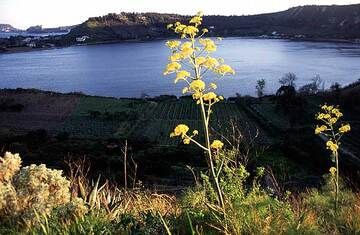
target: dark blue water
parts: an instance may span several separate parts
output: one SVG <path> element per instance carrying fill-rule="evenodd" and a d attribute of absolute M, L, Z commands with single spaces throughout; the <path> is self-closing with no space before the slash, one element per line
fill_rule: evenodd
<path fill-rule="evenodd" d="M 11 54 L 0 54 L 0 88 L 34 88 L 64 92 L 78 91 L 94 95 L 122 97 L 138 97 L 145 93 L 149 95 L 172 94 L 179 95 L 183 84 L 174 85 L 172 76 L 163 77 L 162 73 L 167 61 L 169 50 L 164 46 L 165 40 L 141 43 L 126 43 L 86 46 L 76 46 L 67 48 Z M 307 83 L 318 73 L 325 82 L 326 88 L 336 81 L 344 85 L 355 81 L 360 78 L 360 45 L 354 44 L 325 43 L 313 42 L 295 42 L 283 40 L 271 40 L 232 38 L 227 38 L 220 43 L 216 56 L 222 57 L 236 70 L 236 75 L 232 77 L 227 77 L 217 80 L 219 93 L 229 96 L 239 93 L 243 95 L 255 95 L 256 80 L 263 78 L 266 80 L 266 93 L 272 93 L 279 87 L 278 80 L 284 73 L 293 72 L 298 76 L 297 85 L 298 87 Z"/>

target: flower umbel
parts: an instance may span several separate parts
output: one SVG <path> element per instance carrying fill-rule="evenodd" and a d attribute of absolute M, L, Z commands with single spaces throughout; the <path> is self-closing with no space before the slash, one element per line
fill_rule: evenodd
<path fill-rule="evenodd" d="M 224 144 L 219 140 L 214 140 L 211 145 L 211 148 L 217 150 L 218 150 L 222 149 Z"/>
<path fill-rule="evenodd" d="M 189 127 L 187 125 L 183 124 L 179 124 L 170 135 L 170 137 L 172 137 L 179 136 L 184 137 L 189 130 Z"/>

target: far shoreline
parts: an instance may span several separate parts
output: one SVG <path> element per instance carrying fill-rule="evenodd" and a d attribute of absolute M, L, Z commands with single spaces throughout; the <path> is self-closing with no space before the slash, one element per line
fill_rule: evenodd
<path fill-rule="evenodd" d="M 45 50 L 60 49 L 77 46 L 83 46 L 104 45 L 109 44 L 132 43 L 144 43 L 156 41 L 167 40 L 171 40 L 176 38 L 158 37 L 160 38 L 148 39 L 137 39 L 115 40 L 103 41 L 91 42 L 79 44 L 74 44 L 66 46 L 46 47 L 41 48 L 21 47 L 4 48 L 0 48 L 0 54 L 7 54 L 20 53 L 40 51 Z M 256 36 L 230 36 L 228 37 L 222 37 L 225 38 L 254 39 L 261 40 L 284 40 L 296 42 L 308 42 L 331 43 L 344 43 L 349 44 L 360 45 L 360 42 L 355 41 L 350 39 L 338 39 L 316 38 L 291 38 L 271 37 L 263 38 Z"/>

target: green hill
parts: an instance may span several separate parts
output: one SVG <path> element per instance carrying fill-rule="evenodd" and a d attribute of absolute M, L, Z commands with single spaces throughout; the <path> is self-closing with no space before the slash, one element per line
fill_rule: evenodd
<path fill-rule="evenodd" d="M 251 36 L 272 35 L 275 31 L 277 35 L 290 38 L 297 37 L 315 39 L 356 39 L 360 38 L 360 4 L 351 5 L 311 6 L 302 6 L 291 8 L 285 11 L 273 13 L 247 16 L 225 16 L 213 15 L 204 17 L 204 26 L 210 28 L 210 35 L 217 36 Z M 190 17 L 172 14 L 146 13 L 127 13 L 123 12 L 119 14 L 114 13 L 99 17 L 93 17 L 71 30 L 70 35 L 67 35 L 67 39 L 72 42 L 78 37 L 86 35 L 90 37 L 89 41 L 94 42 L 105 41 L 136 40 L 153 39 L 173 36 L 164 26 L 175 21 L 185 21 Z"/>

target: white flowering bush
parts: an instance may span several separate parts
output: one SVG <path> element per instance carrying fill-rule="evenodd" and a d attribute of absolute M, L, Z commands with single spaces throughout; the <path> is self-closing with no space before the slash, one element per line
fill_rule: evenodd
<path fill-rule="evenodd" d="M 21 160 L 20 155 L 7 152 L 3 158 L 0 157 L 0 222 L 6 220 L 20 218 L 26 223 L 32 223 L 35 218 L 35 213 L 50 215 L 53 209 L 61 206 L 66 208 L 66 206 L 70 209 L 75 208 L 75 214 L 81 214 L 85 209 L 78 205 L 80 201 L 71 202 L 70 199 L 70 190 L 69 192 L 70 183 L 62 174 L 62 170 L 55 170 L 47 168 L 44 164 L 38 165 L 33 164 L 29 166 L 21 168 Z"/>

